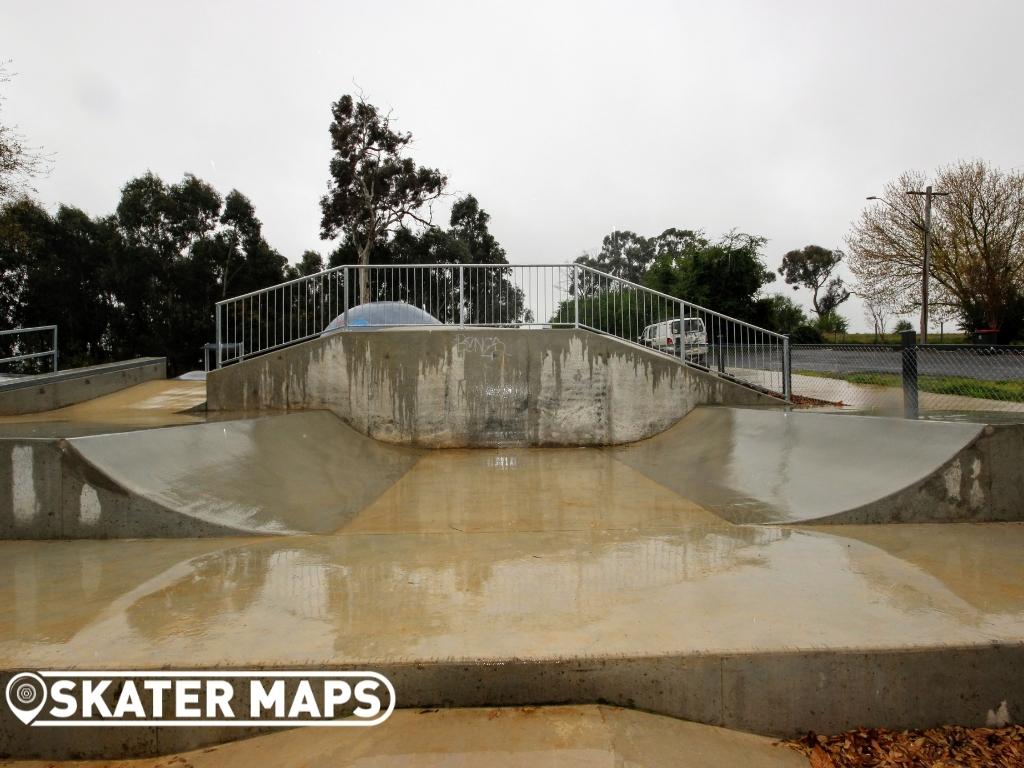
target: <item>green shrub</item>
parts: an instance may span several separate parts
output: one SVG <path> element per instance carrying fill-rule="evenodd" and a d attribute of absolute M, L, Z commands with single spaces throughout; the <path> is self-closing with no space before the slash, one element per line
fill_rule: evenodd
<path fill-rule="evenodd" d="M 817 327 L 808 324 L 804 324 L 795 328 L 790 335 L 790 341 L 794 344 L 816 344 L 825 343 L 825 339 L 822 333 Z"/>

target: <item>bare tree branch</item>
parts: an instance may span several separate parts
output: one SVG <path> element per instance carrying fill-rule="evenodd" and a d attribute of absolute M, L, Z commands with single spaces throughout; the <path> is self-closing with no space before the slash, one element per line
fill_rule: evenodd
<path fill-rule="evenodd" d="M 47 175 L 52 167 L 52 156 L 43 152 L 42 148 L 30 145 L 14 125 L 5 125 L 0 119 L 0 201 L 17 198 L 36 191 L 32 184 L 32 180 Z M 7 68 L 9 62 L 0 62 L 0 87 L 12 81 L 13 76 Z M 0 107 L 6 99 L 0 94 Z"/>

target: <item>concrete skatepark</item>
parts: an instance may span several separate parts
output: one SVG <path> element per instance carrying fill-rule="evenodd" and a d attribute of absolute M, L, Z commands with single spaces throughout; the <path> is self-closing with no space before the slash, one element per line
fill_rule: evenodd
<path fill-rule="evenodd" d="M 795 411 L 771 396 L 585 330 L 432 330 L 342 333 L 279 350 L 211 373 L 207 383 L 153 382 L 49 413 L 0 420 L 0 528 L 4 535 L 0 659 L 5 670 L 44 668 L 370 668 L 394 681 L 401 708 L 615 705 L 702 724 L 774 737 L 873 726 L 981 725 L 1004 705 L 1015 718 L 1024 696 L 1024 590 L 1020 583 L 1022 426 L 910 421 Z M 75 729 L 54 735 L 3 721 L 0 754 L 47 758 L 167 754 L 248 735 L 199 729 Z"/>

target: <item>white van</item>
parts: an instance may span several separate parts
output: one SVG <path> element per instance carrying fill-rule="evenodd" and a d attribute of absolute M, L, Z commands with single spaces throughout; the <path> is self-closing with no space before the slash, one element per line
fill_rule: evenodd
<path fill-rule="evenodd" d="M 702 366 L 706 366 L 708 347 L 705 323 L 702 318 L 694 317 L 669 320 L 647 326 L 639 338 L 638 343 L 664 353 L 680 358 L 682 346 L 686 361 Z M 680 333 L 681 326 L 684 333 Z"/>

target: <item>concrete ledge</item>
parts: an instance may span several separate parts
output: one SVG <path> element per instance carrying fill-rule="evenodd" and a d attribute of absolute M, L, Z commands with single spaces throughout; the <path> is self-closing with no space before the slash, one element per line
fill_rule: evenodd
<path fill-rule="evenodd" d="M 792 737 L 811 731 L 832 733 L 856 727 L 923 728 L 947 724 L 985 726 L 988 715 L 1006 701 L 1014 713 L 1024 698 L 1024 644 L 858 651 L 854 649 L 768 653 L 669 655 L 652 657 L 577 658 L 543 661 L 468 662 L 445 660 L 417 663 L 372 663 L 332 666 L 337 669 L 371 669 L 385 674 L 393 683 L 400 708 L 501 707 L 600 703 L 626 707 L 696 722 L 775 737 Z M 57 760 L 77 758 L 126 758 L 168 754 L 244 738 L 271 729 L 182 727 L 168 728 L 25 728 L 4 707 L 0 713 L 0 756 Z M 0 685 L 20 670 L 0 673 Z"/>
<path fill-rule="evenodd" d="M 620 444 L 640 440 L 667 429 L 699 404 L 784 406 L 781 400 L 679 363 L 671 357 L 622 342 L 614 337 L 573 329 L 427 328 L 340 332 L 211 372 L 208 378 L 208 409 L 232 411 L 328 409 L 364 434 L 382 441 L 432 447 L 586 446 Z"/>
<path fill-rule="evenodd" d="M 151 357 L 73 369 L 23 378 L 0 384 L 0 415 L 18 415 L 47 411 L 75 404 L 117 391 L 149 380 L 166 378 L 166 358 Z"/>

